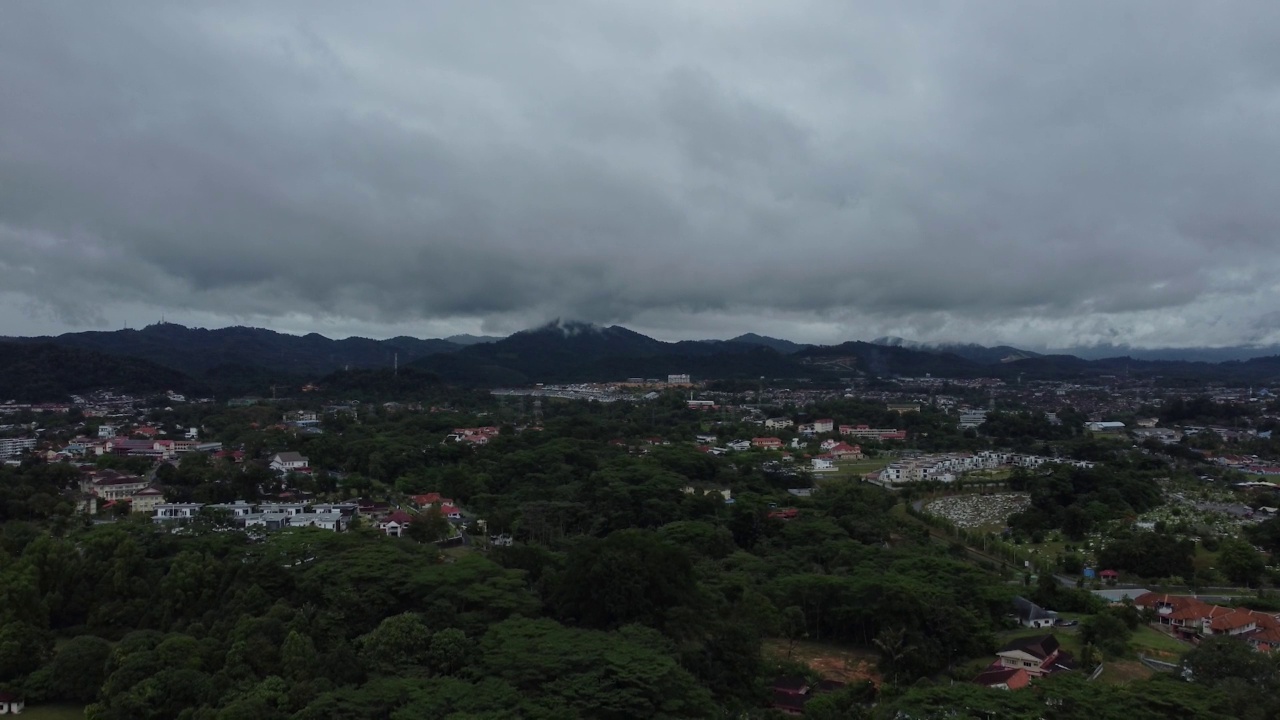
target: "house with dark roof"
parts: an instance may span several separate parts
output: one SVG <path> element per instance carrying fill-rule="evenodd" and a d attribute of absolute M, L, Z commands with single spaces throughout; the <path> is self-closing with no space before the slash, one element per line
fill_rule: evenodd
<path fill-rule="evenodd" d="M 278 472 L 302 472 L 307 470 L 309 466 L 309 462 L 308 458 L 296 452 L 281 452 L 272 456 L 269 462 L 269 467 Z"/>
<path fill-rule="evenodd" d="M 1032 601 L 1020 596 L 1013 599 L 1014 612 L 1022 625 L 1026 627 L 1037 628 L 1051 627 L 1057 622 L 1058 613 L 1042 608 Z"/>
<path fill-rule="evenodd" d="M 387 515 L 385 519 L 378 526 L 389 536 L 399 537 L 403 536 L 408 527 L 413 521 L 413 516 L 402 510 L 395 510 Z"/>
<path fill-rule="evenodd" d="M 998 664 L 994 664 L 986 669 L 972 681 L 976 684 L 993 689 L 1016 690 L 1025 687 L 1030 684 L 1031 678 L 1030 674 L 1023 668 L 1004 667 Z"/>
<path fill-rule="evenodd" d="M 809 684 L 808 680 L 802 677 L 790 676 L 784 676 L 776 679 L 770 689 L 771 693 L 771 707 L 787 715 L 802 715 L 804 706 L 808 702 L 815 696 L 840 690 L 845 686 L 842 682 L 824 679 L 813 685 Z"/>
<path fill-rule="evenodd" d="M 992 667 L 1017 668 L 1024 669 L 1032 679 L 1052 673 L 1076 669 L 1071 655 L 1062 649 L 1055 635 L 1047 635 L 1013 639 L 997 650 L 998 661 Z"/>

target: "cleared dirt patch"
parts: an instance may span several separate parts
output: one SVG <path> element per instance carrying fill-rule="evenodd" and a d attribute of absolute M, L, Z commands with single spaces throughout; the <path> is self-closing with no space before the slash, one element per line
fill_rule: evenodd
<path fill-rule="evenodd" d="M 871 651 L 850 648 L 809 641 L 796 641 L 791 654 L 791 659 L 806 665 L 826 679 L 849 683 L 869 680 L 878 686 L 882 679 L 876 667 L 878 657 Z M 764 642 L 764 652 L 776 658 L 787 658 L 788 641 L 780 639 L 769 639 Z"/>

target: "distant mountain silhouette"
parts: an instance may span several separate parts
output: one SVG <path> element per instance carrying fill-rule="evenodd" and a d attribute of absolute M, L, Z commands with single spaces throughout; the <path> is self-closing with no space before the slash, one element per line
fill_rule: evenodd
<path fill-rule="evenodd" d="M 747 333 L 731 339 L 729 342 L 769 347 L 783 354 L 792 354 L 810 346 L 793 342 L 788 340 L 759 335 L 755 333 Z"/>
<path fill-rule="evenodd" d="M 1132 348 L 1126 345 L 1099 344 L 1101 345 L 1072 347 L 1051 351 L 1073 355 L 1088 360 L 1096 360 L 1120 357 L 1127 357 L 1135 360 L 1154 361 L 1179 361 L 1216 363 L 1247 360 L 1280 355 L 1280 346 L 1275 345 L 1257 346 L 1240 346 L 1192 348 Z"/>
<path fill-rule="evenodd" d="M 49 343 L 22 343 L 0 342 L 0 401 L 14 400 L 24 402 L 61 401 L 72 395 L 108 388 L 139 394 L 170 390 L 186 394 L 207 392 L 207 385 L 179 372 L 141 359 L 112 356 L 89 350 L 60 346 Z"/>
<path fill-rule="evenodd" d="M 1039 353 L 1005 345 L 989 347 L 973 343 L 926 343 L 908 340 L 898 337 L 882 337 L 871 341 L 872 344 L 954 355 L 984 364 L 993 364 L 1035 357 L 1040 357 Z"/>
<path fill-rule="evenodd" d="M 805 370 L 774 350 L 749 344 L 726 341 L 687 341 L 666 343 L 619 326 L 604 327 L 580 322 L 558 320 L 540 327 L 516 333 L 503 340 L 464 348 L 454 353 L 429 356 L 415 362 L 415 366 L 435 372 L 446 380 L 481 383 L 557 382 L 596 380 L 621 380 L 629 377 L 664 378 L 669 374 L 688 373 L 700 379 L 771 376 L 792 377 Z"/>
<path fill-rule="evenodd" d="M 833 346 L 811 347 L 798 352 L 792 357 L 809 367 L 824 367 L 834 372 L 842 372 L 847 375 L 861 373 L 877 376 L 901 375 L 905 376 L 972 377 L 983 375 L 986 369 L 979 363 L 953 354 L 936 351 L 928 351 L 856 341 Z"/>
<path fill-rule="evenodd" d="M 497 341 L 505 338 L 502 336 L 478 336 L 467 334 L 458 334 L 443 339 L 446 341 L 461 346 L 466 346 Z"/>
<path fill-rule="evenodd" d="M 132 391 L 207 389 L 221 397 L 234 394 L 266 394 L 273 385 L 291 389 L 328 376 L 333 392 L 363 389 L 380 396 L 411 384 L 420 390 L 436 382 L 486 386 L 550 382 L 605 381 L 635 377 L 664 379 L 668 374 L 687 373 L 698 379 L 827 379 L 931 375 L 940 378 L 998 377 L 1010 382 L 1041 379 L 1107 383 L 1116 378 L 1151 378 L 1167 385 L 1193 386 L 1211 380 L 1259 385 L 1280 384 L 1280 356 L 1216 363 L 1118 357 L 1089 360 L 1069 355 L 1044 355 L 1006 346 L 988 348 L 977 345 L 927 345 L 890 338 L 828 346 L 805 346 L 749 333 L 730 340 L 663 342 L 622 327 L 559 320 L 497 340 L 461 345 L 448 341 L 399 337 L 381 341 L 361 338 L 334 340 L 316 334 L 297 336 L 243 326 L 209 331 L 162 323 L 137 330 L 71 333 L 52 338 L 0 338 L 0 348 L 12 369 L 1 384 L 14 399 L 59 399 L 72 392 L 113 386 Z M 388 381 L 381 371 L 393 368 L 398 355 L 399 367 L 411 374 Z"/>
<path fill-rule="evenodd" d="M 223 365 L 255 366 L 302 375 L 321 375 L 348 367 L 355 368 L 393 367 L 398 352 L 401 365 L 433 353 L 454 351 L 462 347 L 446 340 L 399 337 L 381 341 L 363 338 L 332 339 L 313 333 L 301 337 L 258 328 L 234 327 L 211 330 L 161 322 L 138 330 L 97 331 L 69 333 L 54 337 L 5 338 L 10 341 L 48 343 L 143 359 L 195 376 Z"/>

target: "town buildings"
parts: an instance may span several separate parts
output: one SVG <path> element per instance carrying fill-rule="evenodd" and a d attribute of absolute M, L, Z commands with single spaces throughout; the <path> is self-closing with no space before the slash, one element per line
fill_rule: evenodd
<path fill-rule="evenodd" d="M 1012 467 L 1036 468 L 1046 464 L 1057 463 L 1086 468 L 1095 466 L 1093 462 L 998 451 L 983 451 L 976 453 L 958 453 L 925 455 L 893 462 L 880 471 L 866 476 L 868 481 L 883 487 L 891 487 L 920 482 L 952 482 L 965 473 Z"/>
<path fill-rule="evenodd" d="M 0 458 L 5 458 L 17 456 L 29 451 L 35 449 L 37 442 L 36 438 L 0 438 Z"/>

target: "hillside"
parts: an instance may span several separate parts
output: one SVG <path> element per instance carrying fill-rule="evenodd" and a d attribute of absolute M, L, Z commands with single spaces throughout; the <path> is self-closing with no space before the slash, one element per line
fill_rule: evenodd
<path fill-rule="evenodd" d="M 72 395 L 108 388 L 136 394 L 173 390 L 186 394 L 197 394 L 207 391 L 207 385 L 184 374 L 144 360 L 111 356 L 88 350 L 64 347 L 46 343 L 24 343 L 0 342 L 0 401 L 11 400 L 26 402 L 64 401 Z"/>
<path fill-rule="evenodd" d="M 871 341 L 872 344 L 890 347 L 896 347 L 935 353 L 954 355 L 983 364 L 994 364 L 1014 361 L 1028 358 L 1041 357 L 1039 353 L 1005 345 L 990 347 L 974 343 L 925 343 L 908 340 L 898 337 L 882 337 Z"/>
<path fill-rule="evenodd" d="M 728 341 L 687 341 L 666 343 L 619 326 L 603 327 L 582 323 L 557 321 L 541 327 L 521 332 L 499 341 L 464 348 L 454 353 L 430 356 L 416 362 L 413 366 L 432 371 L 449 381 L 482 384 L 511 384 L 531 382 L 562 382 L 623 379 L 629 377 L 664 377 L 669 374 L 688 373 L 700 378 L 773 377 L 795 377 L 808 373 L 806 369 L 770 348 Z"/>
<path fill-rule="evenodd" d="M 398 352 L 401 365 L 434 353 L 455 351 L 462 346 L 444 340 L 398 337 L 382 341 L 363 338 L 331 339 L 315 333 L 299 336 L 259 328 L 235 327 L 209 330 L 162 322 L 139 329 L 69 333 L 53 337 L 5 338 L 14 342 L 53 344 L 142 359 L 195 376 L 218 366 L 254 366 L 301 375 L 319 375 L 345 368 L 392 367 Z"/>
<path fill-rule="evenodd" d="M 788 340 L 759 335 L 755 333 L 747 333 L 731 339 L 727 342 L 762 346 L 771 348 L 780 353 L 789 355 L 812 346 L 796 343 Z"/>
<path fill-rule="evenodd" d="M 824 368 L 849 375 L 859 373 L 881 376 L 893 375 L 914 376 L 932 375 L 939 377 L 974 377 L 989 373 L 987 368 L 978 363 L 950 353 L 919 350 L 854 341 L 833 346 L 813 347 L 800 351 L 793 356 L 797 361 L 811 368 Z"/>

